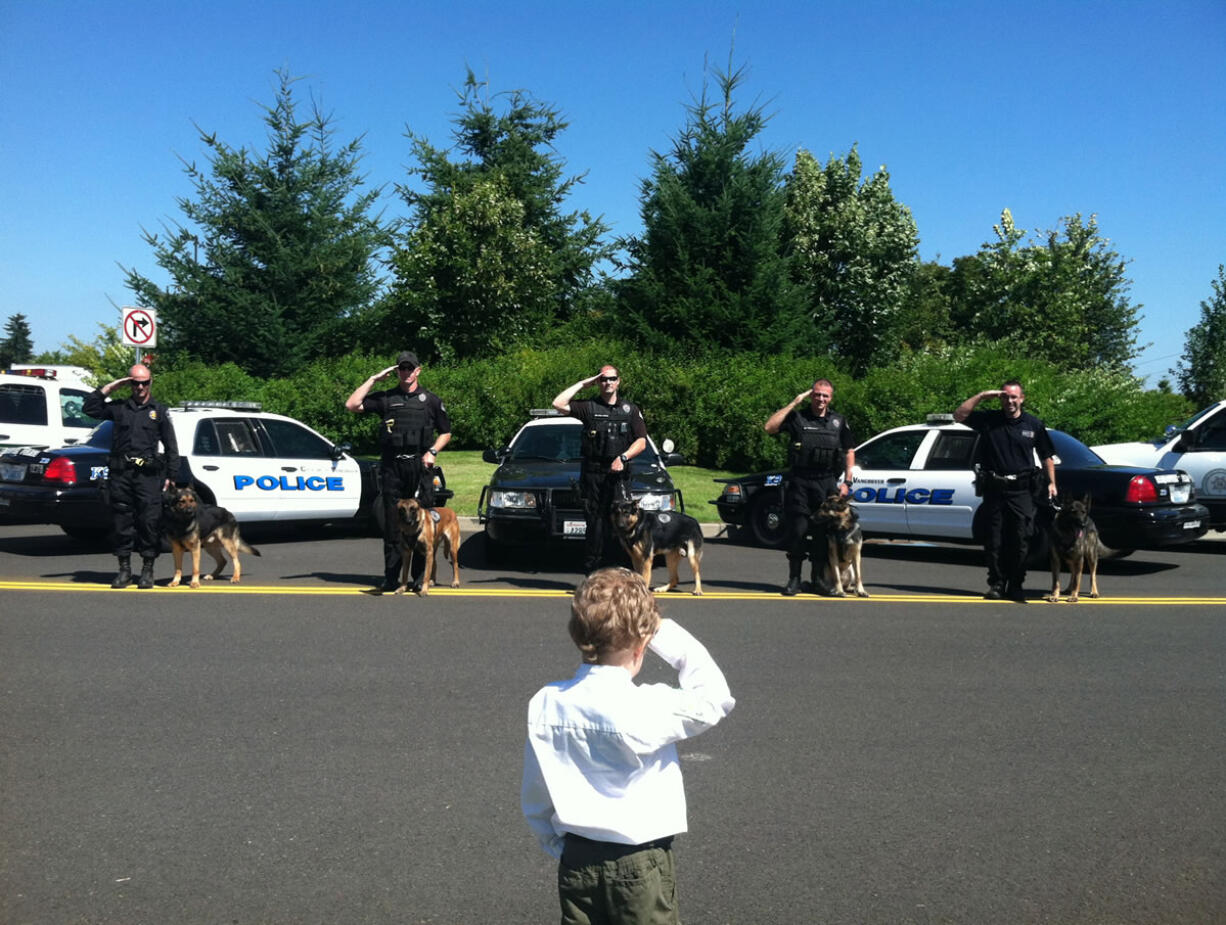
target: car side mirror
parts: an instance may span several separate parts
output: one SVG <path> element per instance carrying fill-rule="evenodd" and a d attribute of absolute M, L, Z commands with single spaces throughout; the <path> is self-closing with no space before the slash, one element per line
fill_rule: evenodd
<path fill-rule="evenodd" d="M 488 447 L 483 451 L 482 458 L 484 462 L 492 464 L 501 464 L 502 460 L 510 453 L 509 447 L 504 447 L 496 451 L 493 447 Z"/>
<path fill-rule="evenodd" d="M 666 452 L 663 458 L 664 464 L 667 467 L 686 465 L 688 464 L 686 457 L 682 454 L 674 452 Z"/>
<path fill-rule="evenodd" d="M 333 446 L 330 455 L 332 460 L 338 461 L 344 456 L 352 452 L 352 445 L 348 443 L 344 443 Z"/>

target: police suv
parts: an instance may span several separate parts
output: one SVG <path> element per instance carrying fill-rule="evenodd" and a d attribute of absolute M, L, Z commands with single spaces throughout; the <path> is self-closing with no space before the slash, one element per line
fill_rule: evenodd
<path fill-rule="evenodd" d="M 1187 472 L 1196 485 L 1198 499 L 1208 508 L 1211 526 L 1218 531 L 1226 530 L 1226 399 L 1206 407 L 1183 424 L 1168 427 L 1163 437 L 1151 442 L 1121 443 L 1093 447 L 1094 451 L 1109 463 L 1179 469 Z"/>
<path fill-rule="evenodd" d="M 16 366 L 0 375 L 0 448 L 18 446 L 58 447 L 82 441 L 99 422 L 83 413 L 83 402 L 94 388 L 84 378 L 86 371 L 76 367 L 50 367 Z"/>
<path fill-rule="evenodd" d="M 347 444 L 336 445 L 295 419 L 262 411 L 258 403 L 228 402 L 185 402 L 169 408 L 181 458 L 176 484 L 193 486 L 206 502 L 227 508 L 242 522 L 356 522 L 373 526 L 383 509 L 376 499 L 379 488 L 376 465 L 352 457 Z M 107 476 L 112 422 L 100 422 L 83 443 L 51 450 L 35 447 L 12 448 L 0 456 L 0 517 L 14 522 L 58 524 L 70 535 L 93 539 L 108 534 L 112 518 L 102 490 Z M 441 504 L 451 497 L 436 466 L 436 497 Z"/>
<path fill-rule="evenodd" d="M 851 496 L 867 536 L 969 543 L 982 542 L 980 498 L 975 491 L 974 461 L 978 434 L 944 414 L 934 414 L 925 424 L 904 426 L 885 431 L 857 447 Z M 1122 555 L 1137 548 L 1151 548 L 1191 542 L 1208 530 L 1208 510 L 1195 501 L 1195 489 L 1188 475 L 1175 469 L 1108 465 L 1080 441 L 1060 431 L 1048 429 L 1056 450 L 1057 489 L 1066 494 L 1091 497 L 1091 513 L 1099 530 L 1105 553 Z M 785 472 L 767 472 L 735 479 L 718 479 L 725 487 L 715 503 L 724 522 L 737 525 L 752 543 L 779 549 L 784 542 L 782 503 Z"/>

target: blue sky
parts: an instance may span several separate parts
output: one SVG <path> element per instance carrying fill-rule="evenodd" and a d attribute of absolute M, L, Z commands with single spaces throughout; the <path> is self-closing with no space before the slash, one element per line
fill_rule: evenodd
<path fill-rule="evenodd" d="M 618 235 L 639 230 L 639 181 L 648 174 L 650 150 L 665 150 L 685 119 L 683 107 L 702 87 L 704 59 L 747 66 L 741 103 L 760 102 L 773 115 L 761 143 L 788 156 L 802 146 L 823 160 L 857 144 L 867 171 L 886 165 L 895 195 L 916 216 L 923 258 L 949 262 L 988 241 L 1004 207 L 1022 229 L 1053 229 L 1066 214 L 1097 215 L 1101 231 L 1130 263 L 1131 299 L 1143 306 L 1141 341 L 1152 342 L 1136 366 L 1153 383 L 1173 365 L 1226 256 L 1226 1 L 1218 0 L 1131 2 L 768 2 L 484 2 L 167 2 L 0 0 L 0 323 L 18 311 L 29 317 L 37 350 L 58 348 L 71 334 L 88 341 L 131 300 L 118 264 L 161 278 L 140 232 L 180 218 L 175 199 L 193 194 L 179 158 L 205 162 L 194 123 L 233 145 L 264 149 L 260 104 L 272 101 L 276 68 L 285 67 L 335 116 L 339 142 L 364 134 L 365 169 L 373 185 L 387 185 L 386 215 L 402 213 L 390 185 L 405 180 L 410 157 L 405 127 L 445 145 L 466 65 L 499 90 L 523 89 L 561 109 L 571 124 L 558 146 L 571 171 L 588 173 L 569 205 L 602 214 Z"/>

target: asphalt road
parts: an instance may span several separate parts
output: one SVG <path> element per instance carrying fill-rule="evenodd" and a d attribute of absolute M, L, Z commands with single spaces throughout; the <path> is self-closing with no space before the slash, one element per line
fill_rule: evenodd
<path fill-rule="evenodd" d="M 552 864 L 537 848 L 517 809 L 525 702 L 542 683 L 571 674 L 577 658 L 565 632 L 567 594 L 578 578 L 576 557 L 543 552 L 499 570 L 484 569 L 480 537 L 468 538 L 461 557 L 463 587 L 422 598 L 365 594 L 376 576 L 378 540 L 336 533 L 252 535 L 264 556 L 244 560 L 245 585 L 168 589 L 170 557 L 159 559 L 158 589 L 109 591 L 114 559 L 39 527 L 0 527 L 0 923 L 537 923 L 557 920 Z M 691 828 L 677 846 L 683 920 L 695 923 L 901 922 L 1194 923 L 1226 921 L 1226 623 L 1225 542 L 1103 564 L 1101 601 L 1052 605 L 1037 600 L 1047 578 L 1032 576 L 1030 604 L 982 602 L 983 571 L 974 550 L 898 545 L 865 547 L 868 600 L 782 599 L 783 556 L 712 540 L 703 563 L 707 596 L 669 595 L 663 609 L 701 637 L 724 667 L 739 705 L 722 725 L 682 746 Z M 668 679 L 657 661 L 644 675 Z"/>

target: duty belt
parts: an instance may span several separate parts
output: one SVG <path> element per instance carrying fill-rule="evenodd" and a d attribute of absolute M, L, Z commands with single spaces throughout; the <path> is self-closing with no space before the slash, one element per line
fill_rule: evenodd
<path fill-rule="evenodd" d="M 125 454 L 123 458 L 126 462 L 139 468 L 150 465 L 154 462 L 154 458 L 139 456 L 133 456 Z"/>

